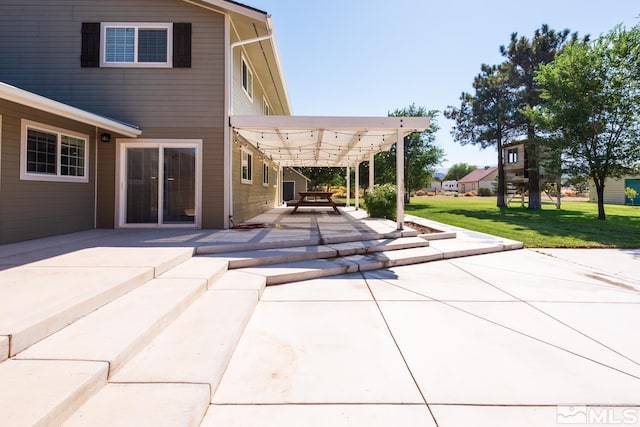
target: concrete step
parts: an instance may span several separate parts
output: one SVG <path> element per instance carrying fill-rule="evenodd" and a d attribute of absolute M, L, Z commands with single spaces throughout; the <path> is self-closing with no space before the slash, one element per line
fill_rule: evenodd
<path fill-rule="evenodd" d="M 17 355 L 17 359 L 108 361 L 109 365 L 109 374 L 113 375 L 121 365 L 143 347 L 164 328 L 177 317 L 198 297 L 206 290 L 206 281 L 201 279 L 153 279 L 147 283 L 91 313 L 63 329 L 35 344 Z"/>
<path fill-rule="evenodd" d="M 247 273 L 240 270 L 230 270 L 225 273 L 209 287 L 209 289 L 216 290 L 248 290 L 255 291 L 260 299 L 266 284 L 266 280 L 264 276 Z"/>
<path fill-rule="evenodd" d="M 65 426 L 102 426 L 129 425 L 152 426 L 197 426 L 203 418 L 214 393 L 220 381 L 238 341 L 258 301 L 258 292 L 254 290 L 211 290 L 206 292 L 169 326 L 110 378 L 108 385 L 96 394 L 69 419 Z"/>
<path fill-rule="evenodd" d="M 171 324 L 119 370 L 109 381 L 115 383 L 173 383 L 206 384 L 210 400 L 220 381 L 238 341 L 258 302 L 258 290 L 208 290 Z M 152 423 L 142 423 L 139 425 L 156 425 Z"/>
<path fill-rule="evenodd" d="M 258 275 L 265 277 L 267 285 L 274 285 L 331 276 L 403 265 L 413 264 L 443 259 L 444 255 L 441 251 L 428 247 L 418 247 L 416 248 L 402 249 L 390 251 L 384 251 L 325 259 L 318 259 L 244 268 L 237 271 Z"/>
<path fill-rule="evenodd" d="M 193 248 L 123 248 L 97 247 L 77 251 L 0 271 L 0 361 L 13 356 L 35 343 L 132 290 L 190 258 L 193 254 Z"/>
<path fill-rule="evenodd" d="M 152 267 L 95 267 L 40 267 L 24 266 L 0 271 L 0 335 L 4 336 L 5 340 L 0 341 L 0 359 L 13 356 L 46 337 L 72 323 L 76 320 L 149 281 L 153 278 L 154 271 Z"/>
<path fill-rule="evenodd" d="M 378 252 L 389 251 L 428 246 L 428 241 L 417 237 L 402 237 L 398 238 L 362 240 L 316 246 L 303 246 L 275 249 L 268 249 L 234 252 L 229 253 L 208 255 L 207 258 L 228 260 L 229 269 L 234 269 L 266 265 L 286 263 L 319 259 L 323 259 Z"/>
<path fill-rule="evenodd" d="M 36 360 L 8 360 L 0 365 L 0 412 L 2 416 L 2 425 L 15 427 L 30 426 L 58 426 L 85 402 L 87 398 L 106 384 L 108 371 L 108 363 L 104 362 Z"/>
<path fill-rule="evenodd" d="M 98 393 L 68 419 L 62 426 L 69 427 L 84 427 L 143 426 L 166 427 L 192 427 L 199 426 L 210 402 L 208 386 L 203 384 L 109 384 Z"/>

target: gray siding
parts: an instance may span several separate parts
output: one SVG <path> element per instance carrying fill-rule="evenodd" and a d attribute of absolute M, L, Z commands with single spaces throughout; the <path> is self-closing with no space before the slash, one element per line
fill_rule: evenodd
<path fill-rule="evenodd" d="M 53 2 L 48 0 L 8 0 L 0 8 L 0 80 L 16 86 L 86 110 L 140 126 L 145 138 L 203 139 L 203 228 L 221 228 L 223 224 L 224 165 L 223 152 L 225 65 L 224 61 L 225 41 L 224 16 L 181 1 L 171 0 L 67 0 Z M 80 68 L 81 26 L 83 22 L 111 22 L 191 22 L 193 27 L 192 50 L 192 68 L 158 69 L 130 68 Z M 101 147 L 100 179 L 99 183 L 98 226 L 113 227 L 114 195 L 111 182 L 115 177 L 115 148 Z"/>
<path fill-rule="evenodd" d="M 224 16 L 175 0 L 85 0 L 67 1 L 19 0 L 3 4 L 0 16 L 0 51 L 4 60 L 0 63 L 0 80 L 71 105 L 141 126 L 144 130 L 157 127 L 223 126 L 224 108 Z M 137 22 L 191 22 L 193 26 L 193 55 L 192 68 L 173 69 L 115 68 L 80 68 L 81 26 L 83 22 L 106 22 L 110 21 Z"/>
<path fill-rule="evenodd" d="M 0 115 L 2 115 L 2 143 L 0 157 L 0 244 L 90 229 L 94 228 L 94 195 L 95 175 L 94 166 L 96 147 L 94 136 L 96 128 L 6 101 L 0 100 Z M 20 180 L 20 162 L 21 120 L 23 118 L 56 127 L 85 134 L 90 137 L 89 152 L 89 183 L 69 183 Z"/>
<path fill-rule="evenodd" d="M 234 65 L 233 69 L 234 73 L 233 84 L 233 114 L 240 115 L 263 115 L 263 108 L 264 100 L 266 99 L 271 109 L 270 115 L 280 115 L 284 113 L 276 108 L 278 104 L 267 98 L 263 84 L 269 81 L 268 77 L 258 75 L 256 69 L 252 67 L 251 57 L 246 54 L 242 47 L 234 48 L 233 57 Z M 243 54 L 253 72 L 253 95 L 252 100 L 248 97 L 242 86 L 242 60 Z"/>
<path fill-rule="evenodd" d="M 241 148 L 240 144 L 234 144 L 233 151 L 233 162 L 234 166 L 233 179 L 233 220 L 237 224 L 269 210 L 276 206 L 277 188 L 273 186 L 272 175 L 269 186 L 263 186 L 263 162 L 258 152 L 250 144 L 247 148 L 253 153 L 253 178 L 251 184 L 246 184 L 241 182 Z M 275 165 L 270 162 L 270 172 Z"/>
<path fill-rule="evenodd" d="M 296 198 L 299 197 L 298 192 L 303 191 L 307 191 L 308 187 L 308 181 L 299 174 L 292 171 L 288 168 L 283 169 L 283 181 L 293 181 L 295 184 L 294 192 L 295 191 L 294 197 Z"/>

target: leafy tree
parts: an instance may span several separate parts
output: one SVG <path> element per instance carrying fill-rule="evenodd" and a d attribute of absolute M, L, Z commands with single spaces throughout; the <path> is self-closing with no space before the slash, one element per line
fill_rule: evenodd
<path fill-rule="evenodd" d="M 586 193 L 589 189 L 589 180 L 587 176 L 581 175 L 577 175 L 571 176 L 565 182 L 570 185 L 575 189 L 577 193 L 582 193 L 582 194 Z"/>
<path fill-rule="evenodd" d="M 521 109 L 534 108 L 542 104 L 543 100 L 540 96 L 540 81 L 535 79 L 535 74 L 542 65 L 550 63 L 567 42 L 578 38 L 577 33 L 570 34 L 568 29 L 557 32 L 546 25 L 542 25 L 540 29 L 535 30 L 533 38 L 529 40 L 526 36 L 518 37 L 518 33 L 512 33 L 509 45 L 500 47 L 501 54 L 506 58 L 512 86 L 516 95 L 516 105 Z M 540 159 L 539 148 L 540 136 L 534 124 L 526 114 L 520 114 L 516 111 L 514 116 L 516 125 L 526 137 L 526 148 L 529 162 L 528 179 L 528 209 L 541 209 L 540 172 Z"/>
<path fill-rule="evenodd" d="M 445 175 L 444 180 L 459 180 L 470 173 L 476 170 L 478 167 L 464 163 L 458 163 L 451 166 Z"/>
<path fill-rule="evenodd" d="M 431 117 L 430 127 L 423 132 L 409 135 L 404 139 L 405 191 L 404 199 L 406 204 L 410 202 L 409 196 L 413 190 L 417 190 L 428 185 L 437 165 L 444 159 L 444 151 L 435 145 L 435 134 L 439 128 L 436 120 L 438 112 L 414 105 L 388 113 L 390 117 Z M 394 144 L 390 151 L 377 154 L 375 158 L 376 183 L 381 184 L 385 183 L 396 184 L 396 145 Z"/>
<path fill-rule="evenodd" d="M 605 178 L 610 177 L 620 177 L 625 174 L 632 173 L 640 161 L 640 145 L 637 141 L 640 134 L 640 27 L 636 26 L 628 31 L 619 26 L 591 43 L 573 42 L 549 64 L 541 67 L 535 81 L 544 87 L 541 96 L 545 101 L 542 107 L 528 110 L 527 115 L 534 123 L 543 127 L 553 135 L 552 144 L 562 149 L 565 168 L 569 174 L 589 176 L 593 182 L 597 193 L 598 205 L 598 220 L 605 220 L 604 199 Z"/>
<path fill-rule="evenodd" d="M 515 109 L 514 98 L 510 85 L 508 69 L 506 64 L 492 66 L 484 64 L 481 67 L 481 73 L 476 76 L 473 83 L 475 94 L 463 93 L 460 98 L 461 104 L 460 108 L 448 107 L 445 113 L 446 117 L 456 121 L 451 133 L 456 141 L 463 145 L 470 144 L 479 144 L 482 149 L 492 146 L 496 147 L 498 154 L 498 174 L 497 207 L 506 207 L 506 189 L 503 162 L 503 142 L 508 139 L 513 130 L 513 118 Z"/>

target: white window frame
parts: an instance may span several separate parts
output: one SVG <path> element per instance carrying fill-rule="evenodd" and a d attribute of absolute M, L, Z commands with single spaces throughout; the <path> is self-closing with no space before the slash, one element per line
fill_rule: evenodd
<path fill-rule="evenodd" d="M 20 179 L 27 181 L 41 181 L 62 182 L 89 183 L 90 151 L 90 138 L 88 135 L 24 119 L 21 119 L 21 140 L 20 163 Z M 57 135 L 56 158 L 56 174 L 48 174 L 32 172 L 27 171 L 27 138 L 29 129 L 42 132 L 53 134 Z M 85 152 L 84 159 L 84 176 L 75 176 L 61 175 L 61 143 L 62 135 L 84 140 L 84 148 Z"/>
<path fill-rule="evenodd" d="M 268 187 L 270 183 L 270 172 L 271 168 L 267 162 L 263 162 L 263 186 Z"/>
<path fill-rule="evenodd" d="M 509 164 L 513 164 L 518 163 L 519 157 L 519 150 L 516 148 L 512 149 L 508 149 L 507 152 L 507 163 Z"/>
<path fill-rule="evenodd" d="M 253 72 L 248 62 L 242 54 L 241 59 L 241 77 L 240 75 L 241 81 L 241 85 L 245 94 L 246 94 L 249 99 L 253 102 Z M 245 87 L 245 79 L 247 82 L 247 86 Z M 245 72 L 248 77 L 245 78 Z"/>
<path fill-rule="evenodd" d="M 271 111 L 271 109 L 269 103 L 265 97 L 263 97 L 263 115 L 268 116 L 270 115 Z"/>
<path fill-rule="evenodd" d="M 173 23 L 152 23 L 130 22 L 102 22 L 101 26 L 100 67 L 127 68 L 173 68 Z M 135 32 L 134 57 L 134 62 L 106 62 L 106 33 L 108 28 L 134 28 Z M 167 58 L 166 62 L 138 62 L 138 31 L 141 29 L 167 29 Z"/>
<path fill-rule="evenodd" d="M 253 153 L 249 150 L 243 148 L 241 151 L 241 162 L 240 175 L 242 184 L 253 184 Z M 245 167 L 247 167 L 248 172 L 248 176 L 246 179 L 243 172 Z"/>

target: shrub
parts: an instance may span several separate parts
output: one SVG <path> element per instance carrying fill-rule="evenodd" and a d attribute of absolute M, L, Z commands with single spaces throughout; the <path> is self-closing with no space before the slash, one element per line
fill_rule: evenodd
<path fill-rule="evenodd" d="M 477 193 L 474 191 L 470 191 L 465 193 L 462 195 L 465 197 L 473 197 L 477 196 Z"/>
<path fill-rule="evenodd" d="M 482 187 L 478 189 L 478 196 L 484 197 L 491 196 L 492 194 L 492 190 L 488 188 L 484 187 Z"/>
<path fill-rule="evenodd" d="M 371 190 L 366 193 L 365 198 L 366 209 L 370 217 L 385 218 L 395 220 L 396 210 L 396 199 L 397 191 L 395 186 L 390 184 L 385 184 L 381 185 L 377 185 Z"/>
<path fill-rule="evenodd" d="M 424 196 L 426 194 L 424 190 L 419 190 L 417 191 L 416 191 L 415 195 L 418 196 Z"/>

